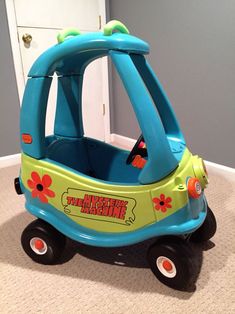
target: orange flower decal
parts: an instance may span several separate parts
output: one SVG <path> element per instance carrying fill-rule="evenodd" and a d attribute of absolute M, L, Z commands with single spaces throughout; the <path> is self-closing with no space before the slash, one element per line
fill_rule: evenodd
<path fill-rule="evenodd" d="M 52 183 L 52 180 L 50 176 L 46 174 L 40 180 L 40 177 L 38 173 L 36 172 L 32 172 L 31 175 L 32 181 L 31 179 L 27 180 L 27 183 L 30 189 L 32 189 L 32 191 L 31 193 L 33 198 L 34 198 L 38 197 L 42 203 L 48 203 L 48 201 L 47 197 L 53 198 L 54 196 L 55 198 L 55 194 L 52 190 L 48 189 Z"/>
<path fill-rule="evenodd" d="M 166 195 L 162 194 L 161 193 L 160 198 L 153 198 L 153 202 L 155 203 L 155 209 L 158 210 L 163 211 L 161 212 L 166 212 L 167 210 L 167 208 L 172 208 L 172 205 L 170 203 L 172 202 L 172 198 L 170 197 L 166 197 L 164 196 Z"/>

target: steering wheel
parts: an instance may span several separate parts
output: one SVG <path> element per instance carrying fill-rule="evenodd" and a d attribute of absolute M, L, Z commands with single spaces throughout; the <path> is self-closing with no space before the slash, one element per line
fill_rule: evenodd
<path fill-rule="evenodd" d="M 147 152 L 146 148 L 140 148 L 139 145 L 141 142 L 142 140 L 144 143 L 144 139 L 142 133 L 137 140 L 135 144 L 129 154 L 126 160 L 126 164 L 130 164 L 133 160 L 136 155 L 142 155 L 140 156 L 145 157 L 147 156 Z"/>

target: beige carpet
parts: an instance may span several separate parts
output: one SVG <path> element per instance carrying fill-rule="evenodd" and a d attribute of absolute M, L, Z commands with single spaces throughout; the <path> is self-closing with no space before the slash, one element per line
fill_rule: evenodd
<path fill-rule="evenodd" d="M 235 187 L 235 176 L 222 171 L 218 172 L 209 167 L 210 179 L 210 185 L 206 192 L 209 203 L 217 218 L 218 230 L 211 242 L 204 246 L 202 267 L 195 292 L 181 292 L 175 291 L 159 283 L 147 266 L 145 259 L 145 247 L 141 245 L 120 249 L 113 249 L 93 248 L 69 243 L 68 253 L 63 264 L 54 266 L 45 266 L 34 263 L 26 256 L 21 247 L 20 240 L 21 232 L 33 218 L 24 209 L 24 197 L 16 195 L 13 186 L 13 178 L 18 176 L 18 166 L 0 169 L 0 313 L 142 313 L 235 313 L 235 201 L 234 197 Z M 74 256 L 69 260 L 69 253 Z"/>

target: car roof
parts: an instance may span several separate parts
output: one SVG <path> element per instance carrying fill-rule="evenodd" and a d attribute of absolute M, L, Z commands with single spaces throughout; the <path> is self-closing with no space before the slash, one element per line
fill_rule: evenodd
<path fill-rule="evenodd" d="M 109 50 L 115 50 L 122 51 L 126 53 L 130 53 L 145 54 L 149 53 L 149 45 L 142 40 L 132 35 L 120 33 L 114 33 L 109 36 L 106 35 L 102 32 L 96 32 L 94 33 L 80 34 L 76 36 L 67 38 L 64 41 L 53 46 L 40 55 L 33 65 L 28 75 L 30 77 L 39 77 L 52 76 L 56 71 L 58 75 L 78 75 L 82 73 L 84 67 L 88 63 L 97 58 L 108 54 Z"/>

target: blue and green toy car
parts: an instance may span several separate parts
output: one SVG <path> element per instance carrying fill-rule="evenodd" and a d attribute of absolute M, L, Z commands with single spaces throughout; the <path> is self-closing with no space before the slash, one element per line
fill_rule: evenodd
<path fill-rule="evenodd" d="M 149 53 L 149 47 L 147 43 L 131 35 L 123 24 L 117 21 L 110 21 L 105 27 L 103 32 L 83 34 L 73 29 L 67 30 L 59 34 L 57 44 L 46 51 L 37 59 L 30 70 L 24 94 L 20 117 L 22 160 L 20 176 L 15 179 L 16 192 L 25 194 L 26 202 L 26 209 L 38 218 L 23 230 L 21 241 L 24 250 L 34 261 L 44 264 L 53 264 L 58 261 L 65 247 L 67 237 L 88 245 L 106 247 L 128 246 L 149 239 L 156 238 L 156 242 L 148 249 L 148 259 L 150 267 L 158 279 L 165 284 L 176 289 L 185 289 L 195 282 L 197 273 L 197 257 L 191 246 L 191 241 L 208 241 L 216 232 L 216 220 L 206 201 L 204 190 L 208 182 L 207 172 L 203 161 L 200 157 L 192 155 L 186 146 L 184 138 L 170 103 L 158 80 L 144 56 Z M 131 152 L 118 148 L 106 143 L 84 136 L 82 114 L 82 89 L 83 75 L 87 65 L 94 60 L 108 55 L 116 68 L 128 94 L 142 132 Z M 58 86 L 54 134 L 45 137 L 45 122 L 48 96 L 53 74 L 57 75 Z"/>

